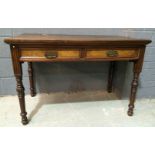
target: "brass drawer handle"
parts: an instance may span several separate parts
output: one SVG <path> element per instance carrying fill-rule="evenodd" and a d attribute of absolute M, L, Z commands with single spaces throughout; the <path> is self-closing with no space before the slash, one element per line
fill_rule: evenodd
<path fill-rule="evenodd" d="M 114 57 L 118 56 L 118 51 L 114 50 L 108 50 L 110 51 L 106 51 L 108 52 L 106 53 L 108 57 Z"/>
<path fill-rule="evenodd" d="M 47 52 L 46 51 L 45 56 L 47 59 L 52 59 L 57 58 L 57 52 Z"/>

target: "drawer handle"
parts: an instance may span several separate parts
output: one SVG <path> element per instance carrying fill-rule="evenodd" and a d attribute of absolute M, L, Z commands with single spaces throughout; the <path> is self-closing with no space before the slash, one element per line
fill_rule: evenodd
<path fill-rule="evenodd" d="M 52 59 L 57 58 L 57 52 L 47 52 L 46 51 L 45 56 L 47 59 Z"/>
<path fill-rule="evenodd" d="M 108 57 L 114 57 L 118 56 L 118 51 L 114 50 L 108 50 L 110 51 L 106 51 L 108 52 L 106 53 Z"/>

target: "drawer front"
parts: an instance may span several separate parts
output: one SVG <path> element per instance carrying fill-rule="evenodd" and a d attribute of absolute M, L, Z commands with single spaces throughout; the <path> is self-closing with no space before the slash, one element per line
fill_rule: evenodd
<path fill-rule="evenodd" d="M 89 58 L 102 58 L 106 59 L 111 58 L 137 58 L 139 55 L 139 51 L 137 50 L 126 50 L 122 49 L 124 50 L 91 50 L 87 51 L 86 57 Z"/>
<path fill-rule="evenodd" d="M 35 60 L 36 59 L 43 60 L 47 60 L 62 59 L 78 59 L 80 56 L 80 51 L 78 50 L 73 50 L 69 49 L 65 50 L 55 50 L 51 49 L 53 50 L 47 49 L 48 50 L 40 49 L 22 49 L 21 52 L 21 60 L 31 59 Z"/>
<path fill-rule="evenodd" d="M 110 60 L 112 59 L 117 60 L 134 59 L 138 59 L 139 55 L 139 50 L 131 49 L 127 50 L 123 49 L 114 50 L 102 49 L 84 49 L 86 50 L 74 49 L 69 48 L 67 49 L 47 49 L 27 48 L 23 48 L 20 50 L 21 52 L 20 60 L 23 61 L 62 61 L 67 61 L 91 60 Z"/>

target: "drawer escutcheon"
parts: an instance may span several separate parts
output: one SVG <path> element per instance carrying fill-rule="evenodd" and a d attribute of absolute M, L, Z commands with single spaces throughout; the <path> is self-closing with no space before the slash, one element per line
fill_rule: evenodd
<path fill-rule="evenodd" d="M 108 57 L 117 57 L 118 55 L 118 51 L 114 50 L 110 50 L 106 52 L 106 53 Z"/>
<path fill-rule="evenodd" d="M 58 55 L 56 51 L 51 51 L 53 52 L 45 52 L 45 57 L 48 59 L 52 59 L 57 58 Z"/>

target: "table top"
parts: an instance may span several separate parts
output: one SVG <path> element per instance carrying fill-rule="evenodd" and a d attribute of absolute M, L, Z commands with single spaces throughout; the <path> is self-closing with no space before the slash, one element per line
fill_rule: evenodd
<path fill-rule="evenodd" d="M 4 41 L 9 44 L 34 44 L 32 43 L 41 44 L 48 44 L 52 43 L 63 44 L 80 44 L 85 43 L 90 44 L 88 43 L 92 44 L 95 43 L 93 44 L 99 43 L 97 44 L 118 43 L 116 44 L 123 43 L 130 44 L 145 45 L 151 42 L 151 40 L 145 39 L 138 39 L 126 37 L 118 36 L 112 36 L 94 35 L 61 35 L 43 34 L 22 34 L 22 35 L 10 37 L 11 38 L 6 38 Z"/>

